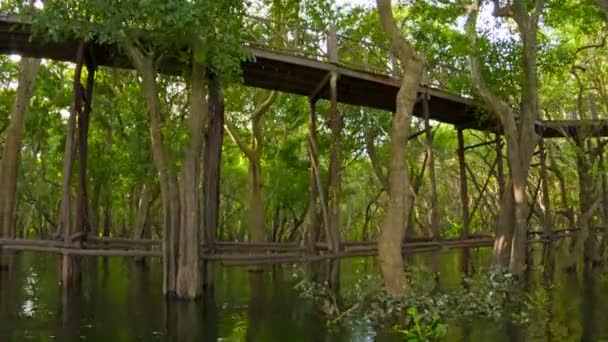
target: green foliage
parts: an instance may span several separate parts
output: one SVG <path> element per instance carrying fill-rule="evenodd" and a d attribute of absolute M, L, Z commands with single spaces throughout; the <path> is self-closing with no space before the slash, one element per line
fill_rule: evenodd
<path fill-rule="evenodd" d="M 29 13 L 35 32 L 54 41 L 62 41 L 75 38 L 100 43 L 114 43 L 120 45 L 133 42 L 149 54 L 165 58 L 175 58 L 189 60 L 191 55 L 184 48 L 196 46 L 200 47 L 196 60 L 221 77 L 234 80 L 240 73 L 240 63 L 247 56 L 242 47 L 240 36 L 244 9 L 242 0 L 205 0 L 183 1 L 147 0 L 86 0 L 60 0 L 48 2 L 42 10 L 23 9 L 24 13 Z"/>
<path fill-rule="evenodd" d="M 408 319 L 404 325 L 405 327 L 397 325 L 392 329 L 402 335 L 406 341 L 416 342 L 429 341 L 440 341 L 447 333 L 447 326 L 441 322 L 440 318 L 436 315 L 430 318 L 430 324 L 425 323 L 424 317 L 421 317 L 416 308 L 412 307 L 407 309 L 407 315 Z"/>

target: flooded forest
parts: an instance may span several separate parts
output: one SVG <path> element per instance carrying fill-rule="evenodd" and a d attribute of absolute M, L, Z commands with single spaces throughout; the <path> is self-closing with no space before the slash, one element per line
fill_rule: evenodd
<path fill-rule="evenodd" d="M 0 0 L 0 341 L 608 341 L 608 270 L 608 45 L 608 0 L 10 0 Z"/>

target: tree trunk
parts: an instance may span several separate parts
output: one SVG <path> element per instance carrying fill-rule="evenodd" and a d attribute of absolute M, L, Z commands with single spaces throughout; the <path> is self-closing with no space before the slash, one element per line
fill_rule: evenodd
<path fill-rule="evenodd" d="M 496 225 L 494 246 L 493 249 L 493 264 L 505 269 L 508 268 L 510 256 L 511 244 L 513 234 L 514 216 L 515 218 L 513 192 L 509 190 L 513 188 L 512 187 L 510 179 L 505 186 L 505 190 L 500 199 L 501 203 Z"/>
<path fill-rule="evenodd" d="M 396 112 L 392 120 L 390 141 L 391 150 L 389 180 L 389 204 L 378 240 L 379 258 L 387 292 L 391 296 L 403 295 L 406 290 L 406 284 L 404 276 L 404 264 L 401 246 L 401 238 L 406 225 L 406 220 L 411 199 L 410 188 L 406 159 L 406 147 L 408 140 L 412 112 L 416 101 L 418 89 L 421 79 L 424 63 L 422 59 L 402 36 L 393 16 L 390 0 L 377 0 L 377 5 L 383 29 L 389 37 L 392 45 L 398 56 L 404 69 L 400 88 L 396 100 Z"/>
<path fill-rule="evenodd" d="M 153 57 L 144 55 L 135 45 L 127 43 L 124 48 L 141 78 L 141 87 L 148 111 L 150 122 L 150 133 L 153 161 L 158 174 L 161 193 L 161 200 L 163 207 L 163 293 L 168 296 L 174 295 L 176 291 L 177 259 L 176 247 L 180 216 L 179 211 L 180 201 L 176 177 L 170 174 L 169 165 L 163 143 L 161 109 L 159 101 L 156 80 L 156 74 Z"/>
<path fill-rule="evenodd" d="M 206 78 L 204 67 L 193 61 L 191 80 L 190 110 L 188 122 L 188 130 L 190 143 L 186 150 L 182 167 L 182 202 L 181 207 L 182 215 L 179 245 L 177 279 L 177 297 L 187 299 L 196 299 L 202 295 L 202 278 L 200 264 L 200 221 L 198 183 L 199 169 L 203 140 L 203 129 L 208 113 L 208 105 L 206 99 Z M 199 53 L 196 48 L 194 54 Z"/>
<path fill-rule="evenodd" d="M 204 147 L 203 195 L 204 207 L 204 221 L 205 240 L 211 254 L 213 253 L 218 227 L 220 184 L 219 180 L 220 174 L 222 145 L 223 141 L 224 111 L 224 100 L 219 81 L 214 75 L 209 75 L 208 88 L 209 86 L 208 105 L 208 119 Z M 211 263 L 205 264 L 205 271 L 204 280 L 207 286 L 211 287 L 213 284 L 213 271 Z"/>
<path fill-rule="evenodd" d="M 581 248 L 575 248 L 572 250 L 573 260 L 578 260 L 578 253 L 584 252 L 584 261 L 593 263 L 599 260 L 599 254 L 597 250 L 596 235 L 589 233 L 589 227 L 595 210 L 591 210 L 594 200 L 595 184 L 592 173 L 592 166 L 593 162 L 591 149 L 586 149 L 584 137 L 577 136 L 577 170 L 579 181 L 579 210 L 581 217 L 578 223 L 580 230 L 575 239 L 575 246 L 581 245 Z M 582 218 L 587 216 L 587 220 Z M 584 251 L 582 247 L 584 242 Z"/>
<path fill-rule="evenodd" d="M 544 215 L 543 216 L 543 229 L 545 236 L 549 237 L 552 236 L 553 224 L 553 220 L 552 216 L 550 199 L 549 194 L 549 183 L 547 169 L 547 148 L 544 143 L 543 138 L 539 142 L 539 146 L 541 150 L 541 156 L 540 175 L 542 182 L 542 203 Z"/>
<path fill-rule="evenodd" d="M 0 225 L 0 236 L 7 238 L 14 237 L 15 233 L 14 221 L 17 184 L 19 165 L 19 159 L 25 125 L 25 118 L 29 102 L 34 90 L 38 69 L 40 65 L 40 59 L 21 58 L 18 85 L 15 97 L 15 101 L 10 113 L 10 120 L 6 135 L 6 139 L 2 159 L 0 162 Z"/>

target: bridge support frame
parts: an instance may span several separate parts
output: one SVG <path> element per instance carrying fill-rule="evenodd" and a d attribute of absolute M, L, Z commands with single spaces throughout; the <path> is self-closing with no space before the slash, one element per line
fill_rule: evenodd
<path fill-rule="evenodd" d="M 460 185 L 460 193 L 462 212 L 462 220 L 463 228 L 461 236 L 464 239 L 468 238 L 470 230 L 469 203 L 466 170 L 465 148 L 464 143 L 463 128 L 457 128 L 458 151 L 457 151 L 459 163 Z"/>
<path fill-rule="evenodd" d="M 87 191 L 88 177 L 87 179 L 88 139 L 90 118 L 92 107 L 93 92 L 95 80 L 96 65 L 92 55 L 84 42 L 80 42 L 77 50 L 75 71 L 73 85 L 73 91 L 74 95 L 72 113 L 77 120 L 77 144 L 71 152 L 66 149 L 67 154 L 63 157 L 70 159 L 64 166 L 64 172 L 72 173 L 74 152 L 78 150 L 78 176 L 75 226 L 70 223 L 71 204 L 69 198 L 62 197 L 62 211 L 62 226 L 63 242 L 65 246 L 80 242 L 73 241 L 71 237 L 79 235 L 81 240 L 86 238 L 86 233 L 90 231 L 89 210 Z M 81 258 L 63 253 L 61 265 L 61 284 L 64 289 L 76 286 L 81 278 Z M 81 77 L 83 64 L 87 69 L 87 77 L 86 88 L 81 83 Z M 70 176 L 62 175 L 68 182 L 62 186 L 67 187 L 69 197 Z M 74 134 L 69 128 L 67 135 Z"/>

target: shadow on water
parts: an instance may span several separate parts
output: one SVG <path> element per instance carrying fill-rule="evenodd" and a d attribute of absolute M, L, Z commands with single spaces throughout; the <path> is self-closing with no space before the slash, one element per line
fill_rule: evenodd
<path fill-rule="evenodd" d="M 328 261 L 299 268 L 288 266 L 263 268 L 263 272 L 251 272 L 246 269 L 216 267 L 214 293 L 207 292 L 204 298 L 196 302 L 166 301 L 161 294 L 161 266 L 157 260 L 143 265 L 127 258 L 83 258 L 84 277 L 66 292 L 59 285 L 58 258 L 39 254 L 24 253 L 13 257 L 8 271 L 0 272 L 0 341 L 46 340 L 69 341 L 370 341 L 394 341 L 396 336 L 370 327 L 355 331 L 347 329 L 328 330 L 311 303 L 299 297 L 294 287 L 299 280 L 295 275 L 307 274 L 312 278 L 346 290 L 365 275 L 378 273 L 379 267 L 375 258 L 358 258 Z M 526 277 L 525 290 L 538 308 L 532 311 L 529 324 L 522 325 L 505 320 L 494 322 L 483 319 L 464 319 L 449 323 L 447 341 L 595 341 L 606 339 L 608 331 L 603 319 L 608 313 L 608 280 L 602 269 L 582 270 L 578 273 L 564 273 L 559 263 L 560 256 L 553 249 L 533 248 L 530 257 L 531 266 Z M 426 281 L 438 290 L 462 288 L 464 276 L 483 276 L 490 259 L 490 250 L 486 248 L 435 252 L 406 257 L 408 268 L 416 281 Z"/>

